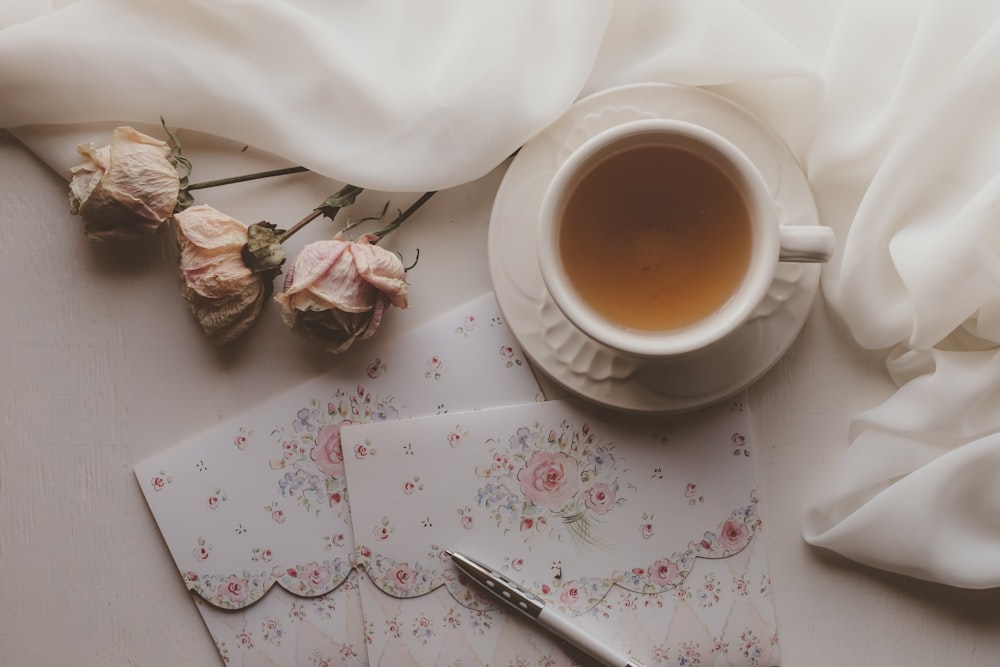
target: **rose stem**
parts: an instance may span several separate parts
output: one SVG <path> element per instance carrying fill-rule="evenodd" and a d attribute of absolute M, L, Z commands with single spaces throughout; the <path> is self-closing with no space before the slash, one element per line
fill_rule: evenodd
<path fill-rule="evenodd" d="M 404 222 L 436 193 L 436 191 L 430 191 L 425 193 L 405 211 L 384 228 L 373 233 L 378 238 L 371 243 L 377 244 L 380 240 L 400 226 Z"/>
<path fill-rule="evenodd" d="M 277 239 L 279 243 L 282 243 L 310 222 L 321 215 L 322 211 L 319 209 L 315 209 L 304 217 L 283 233 Z"/>
<path fill-rule="evenodd" d="M 333 221 L 340 209 L 353 204 L 356 197 L 363 192 L 363 188 L 347 184 L 339 191 L 325 200 L 321 205 L 317 207 L 278 237 L 277 241 L 281 244 L 310 222 L 321 215 L 325 215 Z"/>
<path fill-rule="evenodd" d="M 437 192 L 430 191 L 425 193 L 386 227 L 373 233 L 379 238 L 371 243 L 376 244 L 385 236 L 397 228 L 411 216 Z M 340 207 L 327 207 L 326 209 L 316 208 L 292 226 L 278 237 L 278 242 L 282 243 L 313 220 L 323 214 L 332 219 Z M 349 188 L 353 186 L 345 186 Z"/>
<path fill-rule="evenodd" d="M 290 174 L 305 172 L 310 170 L 304 167 L 296 166 L 286 168 L 254 173 L 238 176 L 206 181 L 188 185 L 185 189 L 186 191 L 209 188 L 242 182 Z"/>

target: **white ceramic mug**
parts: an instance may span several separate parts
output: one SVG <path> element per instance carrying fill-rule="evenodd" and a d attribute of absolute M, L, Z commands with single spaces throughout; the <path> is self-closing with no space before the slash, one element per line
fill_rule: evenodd
<path fill-rule="evenodd" d="M 749 320 L 769 292 L 779 261 L 826 262 L 833 253 L 835 244 L 832 230 L 823 226 L 800 226 L 780 224 L 774 198 L 754 164 L 739 148 L 723 137 L 699 125 L 668 119 L 644 119 L 618 125 L 600 133 L 583 144 L 558 168 L 545 193 L 539 213 L 538 236 L 538 259 L 545 284 L 555 304 L 574 325 L 591 338 L 623 354 L 651 359 L 667 359 L 709 347 L 729 335 Z M 750 246 L 745 271 L 723 303 L 708 315 L 679 327 L 660 330 L 635 329 L 614 323 L 592 307 L 576 288 L 567 274 L 560 248 L 560 235 L 563 225 L 573 225 L 574 221 L 565 219 L 564 209 L 577 187 L 598 165 L 624 152 L 649 146 L 689 152 L 721 171 L 741 197 L 749 223 Z M 608 228 L 609 241 L 615 233 L 613 221 Z M 617 193 L 609 191 L 599 196 L 615 197 Z"/>

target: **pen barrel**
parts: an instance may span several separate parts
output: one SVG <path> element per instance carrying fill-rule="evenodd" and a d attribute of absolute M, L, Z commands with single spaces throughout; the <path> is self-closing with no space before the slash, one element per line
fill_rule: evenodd
<path fill-rule="evenodd" d="M 608 667 L 638 667 L 638 665 L 627 656 L 583 630 L 573 623 L 550 608 L 546 607 L 541 612 L 537 618 L 538 624 Z"/>

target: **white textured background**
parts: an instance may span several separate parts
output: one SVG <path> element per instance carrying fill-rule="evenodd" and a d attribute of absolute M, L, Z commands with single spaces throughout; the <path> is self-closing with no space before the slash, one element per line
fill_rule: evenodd
<path fill-rule="evenodd" d="M 0 667 L 222 664 L 159 536 L 131 472 L 137 462 L 280 391 L 323 372 L 337 360 L 287 333 L 273 307 L 237 348 L 221 353 L 204 342 L 179 295 L 172 253 L 151 244 L 123 256 L 84 240 L 78 219 L 68 215 L 65 179 L 49 170 L 6 133 L 0 132 L 0 453 Z M 879 356 L 857 349 L 818 301 L 806 328 L 785 359 L 749 391 L 784 665 L 791 667 L 930 665 L 1000 665 L 1000 591 L 959 591 L 877 572 L 810 549 L 800 539 L 800 517 L 805 500 L 845 449 L 849 417 L 883 399 L 891 389 Z M 408 260 L 419 246 L 421 264 L 411 274 L 411 310 L 391 315 L 386 330 L 429 319 L 490 288 L 484 252 L 489 212 L 501 170 L 483 180 L 436 196 L 391 242 Z M 263 216 L 286 226 L 314 205 L 327 184 L 306 178 L 296 182 L 307 197 L 299 210 L 266 209 L 268 185 L 241 186 L 221 196 L 227 211 L 249 223 Z M 401 197 L 392 205 L 405 207 L 412 198 Z"/>

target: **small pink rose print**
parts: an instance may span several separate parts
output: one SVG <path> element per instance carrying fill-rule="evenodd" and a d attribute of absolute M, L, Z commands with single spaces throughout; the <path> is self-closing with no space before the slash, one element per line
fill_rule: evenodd
<path fill-rule="evenodd" d="M 534 520 L 531 518 L 523 518 L 520 525 L 520 530 L 523 531 L 529 530 L 534 527 Z"/>
<path fill-rule="evenodd" d="M 652 523 L 647 522 L 640 525 L 640 533 L 643 539 L 649 539 L 653 536 L 654 532 L 654 528 Z"/>
<path fill-rule="evenodd" d="M 571 585 L 567 585 L 561 590 L 559 597 L 560 602 L 568 608 L 573 609 L 585 601 L 583 593 L 577 586 Z"/>
<path fill-rule="evenodd" d="M 693 483 L 688 483 L 685 487 L 684 495 L 687 499 L 689 505 L 693 506 L 704 501 L 704 497 L 699 494 L 697 485 Z"/>
<path fill-rule="evenodd" d="M 355 456 L 357 459 L 361 459 L 365 457 L 368 453 L 368 448 L 363 444 L 358 444 L 355 448 Z"/>
<path fill-rule="evenodd" d="M 209 551 L 205 546 L 200 546 L 193 549 L 193 555 L 196 561 L 202 562 L 206 560 L 209 556 Z"/>
<path fill-rule="evenodd" d="M 499 350 L 499 355 L 507 368 L 510 368 L 516 365 L 521 366 L 523 362 L 516 358 L 516 350 L 510 346 L 502 346 Z"/>
<path fill-rule="evenodd" d="M 439 380 L 441 377 L 441 370 L 443 363 L 440 357 L 435 355 L 429 358 L 426 364 L 425 379 L 430 379 Z"/>
<path fill-rule="evenodd" d="M 199 575 L 196 573 L 191 571 L 187 571 L 186 576 L 187 580 L 190 581 L 194 582 L 199 580 Z"/>
<path fill-rule="evenodd" d="M 275 523 L 282 524 L 285 522 L 286 518 L 284 511 L 279 509 L 275 509 L 277 510 L 272 511 L 272 519 Z"/>
<path fill-rule="evenodd" d="M 524 564 L 524 560 L 520 558 L 516 558 L 511 561 L 511 568 L 515 571 L 522 571 Z"/>
<path fill-rule="evenodd" d="M 576 460 L 563 452 L 536 451 L 528 460 L 523 468 L 518 471 L 517 476 L 521 490 L 526 500 L 540 506 L 553 510 L 558 510 L 565 506 L 575 495 L 579 478 Z"/>
<path fill-rule="evenodd" d="M 237 604 L 245 602 L 248 596 L 248 580 L 234 575 L 229 575 L 219 586 L 218 595 L 232 603 Z"/>
<path fill-rule="evenodd" d="M 374 528 L 373 532 L 376 539 L 382 541 L 388 539 L 390 532 L 387 526 L 383 525 L 379 525 Z"/>
<path fill-rule="evenodd" d="M 513 470 L 513 466 L 508 455 L 502 452 L 498 452 L 493 455 L 493 460 L 491 464 L 491 471 L 495 474 L 505 474 Z"/>
<path fill-rule="evenodd" d="M 391 568 L 386 576 L 387 580 L 397 592 L 409 592 L 415 587 L 417 572 L 411 568 L 405 563 L 400 563 Z"/>
<path fill-rule="evenodd" d="M 344 474 L 344 466 L 340 432 L 341 424 L 326 424 L 317 433 L 315 443 L 310 452 L 310 458 L 325 475 L 335 478 L 342 478 Z"/>
<path fill-rule="evenodd" d="M 210 509 L 217 509 L 220 502 L 218 496 L 212 496 L 207 499 L 207 504 Z"/>
<path fill-rule="evenodd" d="M 262 561 L 267 562 L 271 562 L 272 558 L 273 558 L 273 554 L 272 550 L 268 549 L 264 549 L 261 553 L 260 557 Z"/>
<path fill-rule="evenodd" d="M 718 538 L 719 545 L 724 549 L 728 551 L 734 551 L 739 550 L 745 547 L 749 541 L 750 535 L 749 528 L 741 521 L 731 518 L 725 521 L 721 527 Z"/>
<path fill-rule="evenodd" d="M 467 530 L 471 530 L 474 526 L 474 518 L 470 515 L 466 514 L 461 517 L 461 526 Z"/>
<path fill-rule="evenodd" d="M 343 533 L 338 533 L 331 538 L 331 542 L 333 546 L 340 547 L 344 545 L 346 537 Z"/>
<path fill-rule="evenodd" d="M 385 369 L 385 366 L 380 358 L 376 358 L 373 363 L 369 364 L 366 371 L 367 376 L 372 379 L 379 377 Z"/>
<path fill-rule="evenodd" d="M 462 435 L 456 432 L 451 432 L 448 436 L 448 442 L 451 447 L 455 448 L 461 445 L 462 441 Z"/>
<path fill-rule="evenodd" d="M 541 592 L 545 595 L 547 595 L 551 593 L 551 587 L 547 584 L 542 584 L 541 588 Z"/>
<path fill-rule="evenodd" d="M 328 585 L 332 578 L 329 567 L 320 565 L 316 562 L 312 562 L 305 566 L 305 578 L 313 588 L 320 589 Z"/>
<path fill-rule="evenodd" d="M 242 632 L 237 635 L 237 639 L 238 643 L 241 647 L 248 648 L 253 647 L 252 637 L 246 632 Z"/>
<path fill-rule="evenodd" d="M 245 432 L 240 432 L 234 439 L 234 444 L 239 450 L 243 451 L 247 448 L 248 438 Z"/>
<path fill-rule="evenodd" d="M 746 440 L 745 436 L 737 432 L 731 436 L 731 440 L 734 446 L 740 447 L 745 445 Z"/>
<path fill-rule="evenodd" d="M 632 573 L 637 576 L 641 576 L 644 572 L 644 568 L 642 568 L 637 567 L 632 569 Z"/>
<path fill-rule="evenodd" d="M 615 507 L 616 496 L 614 490 L 606 484 L 602 483 L 596 483 L 586 490 L 584 498 L 585 506 L 596 514 L 603 515 Z"/>
<path fill-rule="evenodd" d="M 334 492 L 330 494 L 329 503 L 330 507 L 333 507 L 339 504 L 342 500 L 342 496 L 340 492 Z"/>
<path fill-rule="evenodd" d="M 152 488 L 156 491 L 161 491 L 166 485 L 166 481 L 164 477 L 160 476 L 154 476 L 151 481 Z"/>
<path fill-rule="evenodd" d="M 409 495 L 413 493 L 416 489 L 416 485 L 412 481 L 408 481 L 403 484 L 403 490 L 404 494 Z"/>
<path fill-rule="evenodd" d="M 662 559 L 656 561 L 650 569 L 650 576 L 655 583 L 661 586 L 669 586 L 678 580 L 680 573 L 678 565 L 674 562 L 668 559 Z"/>

